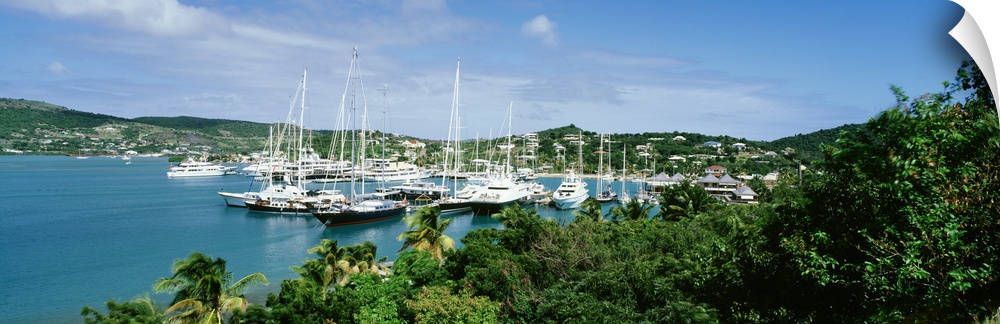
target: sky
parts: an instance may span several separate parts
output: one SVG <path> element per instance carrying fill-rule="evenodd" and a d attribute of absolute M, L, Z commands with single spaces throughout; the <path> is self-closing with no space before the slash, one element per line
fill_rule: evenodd
<path fill-rule="evenodd" d="M 944 0 L 828 1 L 636 1 L 325 0 L 236 1 L 232 0 L 2 0 L 0 10 L 0 97 L 45 101 L 77 110 L 129 118 L 148 116 L 188 116 L 272 123 L 286 120 L 306 70 L 305 127 L 334 130 L 355 48 L 360 58 L 370 124 L 376 129 L 434 140 L 448 138 L 457 62 L 461 61 L 458 111 L 463 139 L 504 135 L 508 108 L 512 110 L 511 132 L 521 134 L 570 125 L 600 133 L 690 132 L 765 141 L 865 121 L 895 104 L 889 85 L 898 85 L 911 96 L 940 91 L 969 55 L 948 33 L 965 13 L 960 5 Z"/>

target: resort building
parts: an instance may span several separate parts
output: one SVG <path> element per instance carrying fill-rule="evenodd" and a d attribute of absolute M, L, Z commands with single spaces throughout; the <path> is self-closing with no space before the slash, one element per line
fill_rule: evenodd
<path fill-rule="evenodd" d="M 731 203 L 744 204 L 755 204 L 759 203 L 758 199 L 759 195 L 750 188 L 749 186 L 743 185 L 734 190 L 731 195 L 730 200 Z"/>
<path fill-rule="evenodd" d="M 416 140 L 405 140 L 407 141 L 402 141 L 401 145 L 406 149 L 422 149 L 427 145 L 424 143 L 420 142 Z"/>
<path fill-rule="evenodd" d="M 713 166 L 710 166 L 705 169 L 705 173 L 712 175 L 718 176 L 726 173 L 727 169 L 724 167 L 716 165 L 711 165 Z"/>

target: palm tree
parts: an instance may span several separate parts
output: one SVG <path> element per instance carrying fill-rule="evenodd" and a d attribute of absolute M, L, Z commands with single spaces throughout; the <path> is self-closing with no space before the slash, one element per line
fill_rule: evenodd
<path fill-rule="evenodd" d="M 347 248 L 349 255 L 347 259 L 350 265 L 351 274 L 376 273 L 380 275 L 392 275 L 391 269 L 383 264 L 389 259 L 385 256 L 376 260 L 377 248 L 371 241 L 366 242 L 352 246 Z"/>
<path fill-rule="evenodd" d="M 601 203 L 595 199 L 589 198 L 581 204 L 581 208 L 573 211 L 574 215 L 578 218 L 583 218 L 592 220 L 598 222 L 603 222 L 604 218 L 602 214 L 603 212 Z"/>
<path fill-rule="evenodd" d="M 112 299 L 105 304 L 109 311 L 107 318 L 96 310 L 88 306 L 84 307 L 81 313 L 84 317 L 84 323 L 89 324 L 116 323 L 161 323 L 166 321 L 166 317 L 163 310 L 157 306 L 148 293 L 143 296 L 137 297 L 130 301 L 119 303 Z"/>
<path fill-rule="evenodd" d="M 253 285 L 268 283 L 266 277 L 259 272 L 251 274 L 233 283 L 233 273 L 226 271 L 226 261 L 220 258 L 213 259 L 197 251 L 191 253 L 187 259 L 177 260 L 172 266 L 173 277 L 158 279 L 153 286 L 154 292 L 176 292 L 172 305 L 166 310 L 166 314 L 177 313 L 168 320 L 172 322 L 221 323 L 224 316 L 235 308 L 246 309 L 248 303 L 242 294 Z"/>
<path fill-rule="evenodd" d="M 641 202 L 637 199 L 630 199 L 626 203 L 611 207 L 610 213 L 613 217 L 613 219 L 618 220 L 626 219 L 629 220 L 642 220 L 647 219 L 649 214 L 653 207 L 652 205 L 647 202 Z"/>
<path fill-rule="evenodd" d="M 343 286 L 347 283 L 349 278 L 351 265 L 347 259 L 349 255 L 347 248 L 338 246 L 337 240 L 326 239 L 322 239 L 320 244 L 307 250 L 307 252 L 312 253 L 321 258 L 307 261 L 303 267 L 293 267 L 293 270 L 299 273 L 303 280 L 317 288 L 323 291 L 324 296 L 333 283 Z"/>
<path fill-rule="evenodd" d="M 516 204 L 505 208 L 498 213 L 492 215 L 493 218 L 500 220 L 502 225 L 507 229 L 511 229 L 526 228 L 535 222 L 540 220 L 541 218 L 536 209 L 526 210 L 522 209 L 520 205 Z"/>
<path fill-rule="evenodd" d="M 677 185 L 669 186 L 661 193 L 659 198 L 660 204 L 660 210 L 657 216 L 667 221 L 677 221 L 686 217 L 690 217 L 702 212 L 708 211 L 720 202 L 708 194 L 704 189 L 697 186 L 692 186 L 687 180 Z"/>
<path fill-rule="evenodd" d="M 443 233 L 451 223 L 452 219 L 440 221 L 440 210 L 435 208 L 425 207 L 420 208 L 415 214 L 403 218 L 403 221 L 407 223 L 409 230 L 401 234 L 396 238 L 405 242 L 399 252 L 401 252 L 407 248 L 412 247 L 416 250 L 427 251 L 436 259 L 443 264 L 445 250 L 454 250 L 454 240 Z"/>

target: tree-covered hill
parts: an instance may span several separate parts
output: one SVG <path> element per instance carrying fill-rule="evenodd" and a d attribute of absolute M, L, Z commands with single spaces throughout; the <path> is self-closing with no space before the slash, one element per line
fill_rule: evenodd
<path fill-rule="evenodd" d="M 0 144 L 3 148 L 35 154 L 60 154 L 86 152 L 97 154 L 115 154 L 125 150 L 135 150 L 145 153 L 160 152 L 164 150 L 173 151 L 178 147 L 197 146 L 208 146 L 227 153 L 260 149 L 268 135 L 270 125 L 243 121 L 189 117 L 145 117 L 130 119 L 75 110 L 45 102 L 21 99 L 0 98 Z"/>
<path fill-rule="evenodd" d="M 829 129 L 825 129 L 806 134 L 799 134 L 778 139 L 767 143 L 776 150 L 783 150 L 787 148 L 794 149 L 798 157 L 805 161 L 812 161 L 822 159 L 821 145 L 827 145 L 837 147 L 836 139 L 841 132 L 853 133 L 864 127 L 864 124 L 846 124 L 841 126 Z"/>
<path fill-rule="evenodd" d="M 65 107 L 42 102 L 22 99 L 0 98 L 0 132 L 7 134 L 14 132 L 30 131 L 36 128 L 38 124 L 46 124 L 65 129 L 85 127 L 96 127 L 104 124 L 125 122 L 127 119 L 107 115 L 90 113 L 69 109 Z"/>

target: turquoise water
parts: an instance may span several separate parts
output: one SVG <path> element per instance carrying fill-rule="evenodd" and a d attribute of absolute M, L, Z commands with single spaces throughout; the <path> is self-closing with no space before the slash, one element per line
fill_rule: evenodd
<path fill-rule="evenodd" d="M 394 259 L 402 243 L 395 238 L 407 229 L 399 218 L 367 224 L 326 228 L 310 215 L 282 215 L 250 212 L 242 208 L 226 207 L 222 198 L 215 193 L 221 190 L 243 192 L 250 185 L 249 178 L 239 176 L 175 179 L 165 177 L 169 164 L 165 158 L 133 158 L 129 166 L 119 159 L 100 157 L 85 159 L 60 156 L 0 156 L 0 284 L 6 290 L 0 298 L 0 323 L 53 323 L 82 322 L 80 310 L 87 305 L 106 312 L 104 305 L 109 299 L 126 300 L 151 292 L 151 285 L 156 279 L 169 276 L 172 263 L 194 251 L 227 260 L 227 269 L 239 277 L 260 271 L 271 281 L 270 285 L 247 293 L 252 301 L 262 301 L 266 293 L 280 290 L 280 280 L 296 277 L 290 267 L 312 257 L 305 251 L 323 239 L 335 239 L 343 246 L 371 241 L 379 247 L 378 255 Z M 460 214 L 449 217 L 454 219 L 446 234 L 458 240 L 472 229 L 501 226 L 490 217 Z M 539 205 L 538 210 L 544 217 L 568 221 L 573 213 Z M 540 182 L 552 190 L 560 183 L 559 178 L 541 178 Z M 152 293 L 155 301 L 166 303 L 172 296 Z M 592 194 L 595 188 L 594 180 L 588 180 Z M 636 183 L 628 182 L 629 190 L 634 191 Z"/>

